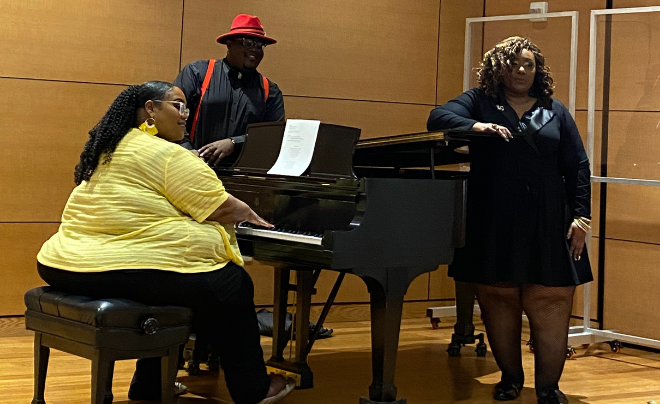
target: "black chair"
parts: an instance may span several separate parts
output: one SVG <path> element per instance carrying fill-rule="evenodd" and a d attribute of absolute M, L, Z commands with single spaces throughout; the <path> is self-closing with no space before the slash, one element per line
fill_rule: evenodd
<path fill-rule="evenodd" d="M 188 308 L 172 306 L 150 306 L 124 299 L 96 299 L 59 292 L 49 287 L 39 287 L 25 293 L 26 312 L 25 317 L 26 328 L 35 332 L 34 353 L 34 397 L 31 404 L 45 404 L 44 394 L 50 347 L 92 360 L 92 404 L 112 403 L 112 382 L 115 360 L 162 357 L 161 391 L 162 403 L 171 404 L 176 402 L 173 388 L 178 368 L 179 348 L 189 338 L 192 313 Z"/>

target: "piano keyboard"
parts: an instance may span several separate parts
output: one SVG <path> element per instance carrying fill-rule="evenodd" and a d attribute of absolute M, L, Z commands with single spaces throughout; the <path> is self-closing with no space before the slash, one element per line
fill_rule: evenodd
<path fill-rule="evenodd" d="M 248 235 L 294 242 L 317 245 L 322 245 L 322 235 L 308 232 L 291 230 L 278 228 L 267 229 L 261 228 L 254 228 L 250 223 L 243 223 L 236 228 L 236 235 Z"/>

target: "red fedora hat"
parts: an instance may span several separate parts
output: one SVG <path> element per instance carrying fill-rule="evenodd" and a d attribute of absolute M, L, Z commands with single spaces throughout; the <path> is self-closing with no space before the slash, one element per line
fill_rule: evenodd
<path fill-rule="evenodd" d="M 245 14 L 239 14 L 234 19 L 230 31 L 218 37 L 216 41 L 224 45 L 227 39 L 234 36 L 249 36 L 259 38 L 268 44 L 274 44 L 278 41 L 274 39 L 266 36 L 262 25 L 258 17 Z"/>

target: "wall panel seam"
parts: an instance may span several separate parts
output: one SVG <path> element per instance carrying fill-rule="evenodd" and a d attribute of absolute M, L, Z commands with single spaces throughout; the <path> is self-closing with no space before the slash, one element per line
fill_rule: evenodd
<path fill-rule="evenodd" d="M 8 76 L 0 76 L 0 79 L 17 80 L 37 81 L 66 83 L 83 84 L 107 85 L 110 86 L 128 86 L 132 84 L 118 83 L 97 82 L 79 81 L 69 80 L 53 79 L 39 78 Z"/>
<path fill-rule="evenodd" d="M 182 69 L 182 59 L 184 31 L 185 10 L 185 0 L 182 0 L 182 7 L 181 26 L 180 47 L 180 52 L 179 67 L 178 71 L 180 72 Z"/>
<path fill-rule="evenodd" d="M 396 101 L 377 100 L 361 99 L 349 98 L 327 97 L 317 96 L 299 95 L 287 94 L 283 97 L 297 98 L 313 99 L 328 100 L 345 101 L 364 102 L 368 102 L 390 104 L 411 105 L 424 106 L 435 107 L 437 104 L 419 103 Z"/>
<path fill-rule="evenodd" d="M 61 224 L 61 221 L 0 221 L 0 224 Z"/>
<path fill-rule="evenodd" d="M 625 242 L 629 243 L 638 244 L 642 244 L 656 246 L 660 246 L 660 243 L 647 241 L 624 239 L 609 237 L 605 237 L 605 240 Z"/>

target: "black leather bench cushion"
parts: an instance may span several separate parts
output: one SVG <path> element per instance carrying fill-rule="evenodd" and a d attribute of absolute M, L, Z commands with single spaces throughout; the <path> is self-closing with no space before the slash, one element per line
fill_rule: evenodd
<path fill-rule="evenodd" d="M 61 318 L 97 327 L 104 327 L 141 330 L 142 322 L 150 318 L 156 318 L 159 327 L 171 327 L 190 324 L 192 314 L 191 310 L 185 307 L 171 306 L 150 306 L 124 299 L 95 299 L 88 297 L 73 295 L 54 290 L 50 287 L 40 287 L 28 291 L 24 297 L 27 309 L 47 315 Z"/>

